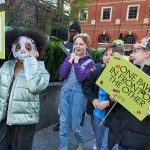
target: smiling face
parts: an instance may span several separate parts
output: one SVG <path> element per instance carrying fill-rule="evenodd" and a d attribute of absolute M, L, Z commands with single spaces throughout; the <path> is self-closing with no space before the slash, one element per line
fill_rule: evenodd
<path fill-rule="evenodd" d="M 107 65 L 112 57 L 114 53 L 112 50 L 113 49 L 108 49 L 103 55 L 103 61 L 105 65 Z"/>
<path fill-rule="evenodd" d="M 86 54 L 87 45 L 86 44 L 83 40 L 82 37 L 77 37 L 74 42 L 74 48 L 76 55 L 77 55 L 81 57 L 85 56 Z"/>

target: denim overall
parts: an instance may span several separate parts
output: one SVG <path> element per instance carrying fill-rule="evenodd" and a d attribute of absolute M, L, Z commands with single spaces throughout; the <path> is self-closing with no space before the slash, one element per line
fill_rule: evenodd
<path fill-rule="evenodd" d="M 75 74 L 74 68 L 72 67 L 68 78 L 65 80 L 63 86 L 61 90 L 61 99 L 59 107 L 60 107 L 60 133 L 59 138 L 60 136 L 60 141 L 59 150 L 68 150 L 68 134 L 71 128 L 73 132 L 75 137 L 76 137 L 78 143 L 83 141 L 84 137 L 83 131 L 80 125 L 80 123 L 82 119 L 82 115 L 85 110 L 86 104 L 86 99 L 82 91 L 81 85 L 78 81 Z M 82 68 L 84 69 L 83 66 Z"/>

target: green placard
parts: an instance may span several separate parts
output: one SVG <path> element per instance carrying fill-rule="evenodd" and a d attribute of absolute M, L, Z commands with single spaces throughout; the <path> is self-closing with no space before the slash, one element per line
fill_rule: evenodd
<path fill-rule="evenodd" d="M 107 93 L 111 94 L 116 91 L 115 99 L 124 107 L 130 112 L 137 118 L 141 121 L 147 116 L 148 108 L 149 105 L 150 107 L 150 77 L 135 66 L 129 62 L 120 55 L 116 52 L 115 54 L 96 82 L 97 85 L 104 89 Z"/>
<path fill-rule="evenodd" d="M 5 59 L 5 12 L 3 11 L 4 12 L 0 12 L 0 59 Z"/>

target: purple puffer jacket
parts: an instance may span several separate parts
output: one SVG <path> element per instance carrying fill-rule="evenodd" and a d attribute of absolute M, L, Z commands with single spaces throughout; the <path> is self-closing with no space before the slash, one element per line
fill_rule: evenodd
<path fill-rule="evenodd" d="M 84 70 L 81 67 L 81 65 L 89 59 L 90 59 L 92 58 L 88 55 L 86 56 L 85 56 L 81 58 L 80 58 L 78 63 L 71 64 L 68 60 L 71 58 L 69 57 L 68 56 L 60 67 L 59 72 L 59 74 L 62 79 L 66 79 L 69 75 L 72 65 L 74 66 L 76 76 L 79 83 L 81 83 L 87 78 L 88 78 L 91 72 L 91 67 L 92 69 L 95 65 L 94 61 L 92 61 L 88 64 L 86 66 Z"/>

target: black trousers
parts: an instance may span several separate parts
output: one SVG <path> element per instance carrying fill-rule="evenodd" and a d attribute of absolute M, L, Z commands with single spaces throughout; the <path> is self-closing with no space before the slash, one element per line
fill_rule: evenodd
<path fill-rule="evenodd" d="M 0 150 L 32 150 L 32 144 L 35 131 L 36 125 L 37 124 L 27 125 L 14 125 L 10 126 L 6 125 L 6 119 L 5 119 L 0 122 Z"/>

